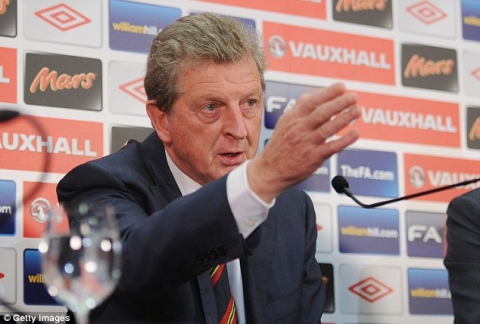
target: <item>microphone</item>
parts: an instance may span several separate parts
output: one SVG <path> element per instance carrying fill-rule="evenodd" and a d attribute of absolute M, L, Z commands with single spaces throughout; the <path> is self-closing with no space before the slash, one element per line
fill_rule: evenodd
<path fill-rule="evenodd" d="M 371 204 L 365 204 L 359 201 L 353 194 L 350 190 L 348 181 L 341 175 L 337 175 L 332 179 L 331 183 L 336 192 L 340 194 L 344 193 L 359 205 L 364 208 L 373 208 L 381 206 L 403 200 L 406 200 L 417 197 L 430 194 L 441 191 L 451 189 L 455 187 L 466 185 L 479 181 L 480 181 L 480 178 L 476 178 L 453 184 L 424 191 L 393 199 L 383 201 Z"/>

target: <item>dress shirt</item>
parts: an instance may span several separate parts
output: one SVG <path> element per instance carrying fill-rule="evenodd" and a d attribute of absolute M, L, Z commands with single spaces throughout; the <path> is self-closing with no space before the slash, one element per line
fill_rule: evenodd
<path fill-rule="evenodd" d="M 246 239 L 267 217 L 269 209 L 276 203 L 274 199 L 269 205 L 254 193 L 249 186 L 247 176 L 247 165 L 249 161 L 246 161 L 238 167 L 231 171 L 227 177 L 227 198 L 231 209 L 238 226 L 240 234 Z M 237 318 L 239 324 L 245 324 L 245 315 L 243 291 L 240 263 L 239 258 L 227 263 L 227 268 L 229 280 L 230 288 L 236 304 Z M 202 187 L 178 168 L 166 152 L 167 163 L 183 196 L 190 194 Z"/>

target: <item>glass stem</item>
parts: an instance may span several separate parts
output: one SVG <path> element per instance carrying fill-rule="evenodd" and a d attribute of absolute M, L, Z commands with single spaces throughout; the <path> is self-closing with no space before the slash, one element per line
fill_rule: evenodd
<path fill-rule="evenodd" d="M 77 324 L 89 324 L 89 313 L 87 312 L 76 312 L 75 315 L 75 319 Z"/>

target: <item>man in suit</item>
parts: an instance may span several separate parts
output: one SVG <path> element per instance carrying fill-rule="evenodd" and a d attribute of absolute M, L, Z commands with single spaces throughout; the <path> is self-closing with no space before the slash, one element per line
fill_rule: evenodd
<path fill-rule="evenodd" d="M 451 201 L 447 209 L 447 250 L 444 262 L 449 274 L 449 284 L 451 292 L 455 323 L 480 323 L 480 208 L 480 189 L 476 189 L 455 198 Z"/>
<path fill-rule="evenodd" d="M 101 322 L 220 323 L 222 315 L 217 313 L 216 300 L 210 280 L 209 269 L 227 262 L 229 284 L 235 303 L 235 313 L 229 320 L 240 323 L 320 323 L 325 289 L 315 254 L 317 233 L 313 205 L 307 194 L 291 187 L 307 178 L 328 158 L 356 141 L 360 135 L 356 129 L 336 138 L 330 138 L 358 118 L 361 112 L 355 105 L 357 97 L 338 84 L 301 97 L 293 108 L 281 117 L 268 144 L 262 152 L 257 154 L 263 112 L 265 83 L 264 77 L 265 59 L 257 35 L 234 19 L 206 13 L 183 17 L 161 31 L 153 42 L 148 59 L 145 86 L 148 99 L 146 109 L 155 131 L 142 143 L 131 141 L 118 152 L 75 168 L 62 179 L 57 190 L 60 202 L 71 204 L 83 201 L 109 203 L 115 207 L 123 243 L 122 277 L 113 295 L 91 312 L 91 320 Z"/>

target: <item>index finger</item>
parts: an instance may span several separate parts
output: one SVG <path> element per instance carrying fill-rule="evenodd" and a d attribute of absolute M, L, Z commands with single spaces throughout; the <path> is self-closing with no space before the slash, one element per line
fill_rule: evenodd
<path fill-rule="evenodd" d="M 324 103 L 328 102 L 340 96 L 346 92 L 346 88 L 344 84 L 340 82 L 331 85 L 325 88 L 320 89 L 312 93 L 303 100 L 297 101 L 298 109 L 297 113 L 299 117 L 303 117 L 309 115 L 313 111 L 320 105 Z"/>

